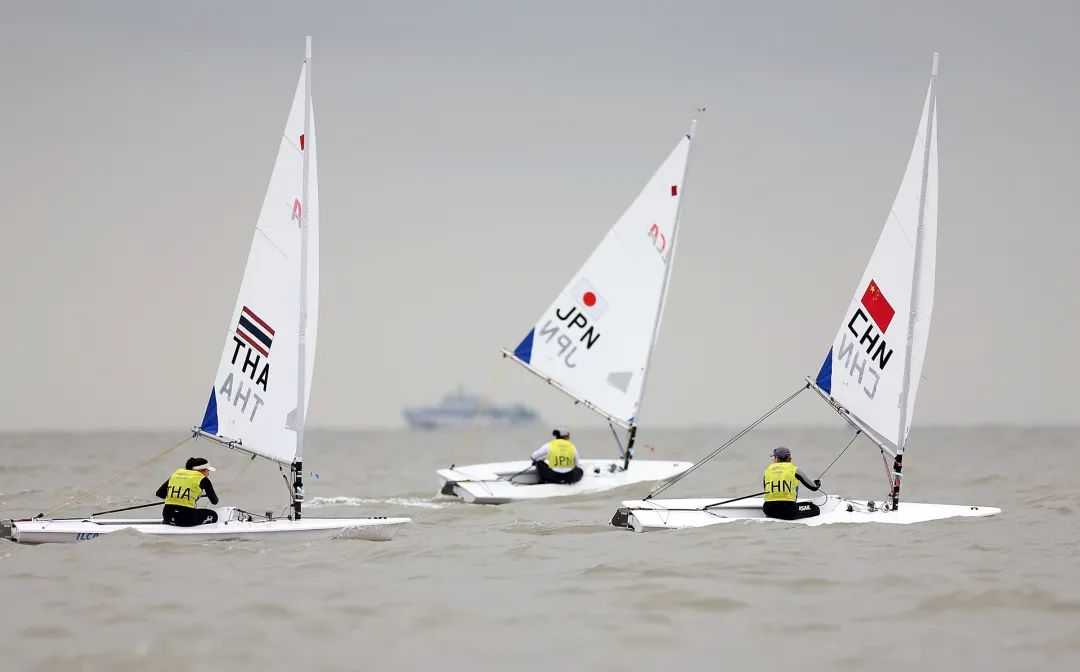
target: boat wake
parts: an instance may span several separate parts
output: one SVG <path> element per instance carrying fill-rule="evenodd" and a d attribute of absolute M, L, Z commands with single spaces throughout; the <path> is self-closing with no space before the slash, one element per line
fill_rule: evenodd
<path fill-rule="evenodd" d="M 340 496 L 336 497 L 316 497 L 306 502 L 306 507 L 315 508 L 334 506 L 351 506 L 390 505 L 429 509 L 440 509 L 447 508 L 447 504 L 434 502 L 429 499 L 413 497 L 368 498 Z"/>

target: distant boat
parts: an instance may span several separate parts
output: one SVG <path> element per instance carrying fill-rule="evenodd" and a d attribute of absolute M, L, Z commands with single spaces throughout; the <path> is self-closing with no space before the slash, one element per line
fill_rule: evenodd
<path fill-rule="evenodd" d="M 407 407 L 401 412 L 410 429 L 431 430 L 475 424 L 487 427 L 515 427 L 533 425 L 540 421 L 539 414 L 534 410 L 521 404 L 505 405 L 497 405 L 479 395 L 471 394 L 460 388 L 444 396 L 437 406 Z"/>

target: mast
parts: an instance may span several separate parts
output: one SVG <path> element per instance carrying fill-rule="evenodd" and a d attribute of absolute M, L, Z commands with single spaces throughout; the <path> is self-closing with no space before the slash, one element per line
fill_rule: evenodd
<path fill-rule="evenodd" d="M 628 469 L 633 452 L 640 409 L 645 395 L 648 372 L 658 336 L 661 321 L 667 297 L 671 273 L 674 262 L 678 238 L 677 233 L 680 221 L 683 198 L 685 194 L 685 186 L 696 129 L 697 120 L 693 118 L 686 136 L 691 142 L 687 150 L 686 167 L 683 173 L 683 179 L 680 187 L 683 191 L 676 208 L 675 219 L 672 229 L 672 243 L 666 264 L 661 295 L 656 312 L 642 379 L 641 396 L 631 424 L 628 431 L 628 439 L 626 448 L 624 452 L 623 469 Z"/>
<path fill-rule="evenodd" d="M 306 414 L 306 339 L 308 288 L 309 180 L 310 165 L 309 156 L 315 141 L 311 134 L 312 94 L 311 85 L 312 37 L 307 35 L 306 40 L 304 65 L 305 75 L 305 92 L 303 166 L 300 231 L 300 290 L 299 305 L 300 315 L 298 341 L 298 366 L 297 383 L 298 387 L 296 421 L 296 453 L 291 468 L 293 480 L 292 486 L 294 518 L 299 521 L 304 497 L 302 477 L 302 468 Z"/>
<path fill-rule="evenodd" d="M 939 64 L 939 53 L 935 52 L 933 56 L 931 78 L 928 97 L 927 124 L 925 134 L 919 209 L 915 240 L 914 263 L 911 291 L 911 307 L 908 324 L 903 375 L 903 382 L 899 404 L 900 408 L 899 429 L 897 437 L 897 451 L 894 459 L 893 472 L 893 485 L 891 495 L 891 506 L 894 511 L 898 509 L 902 470 L 902 460 L 906 442 L 912 352 L 915 324 L 919 311 L 917 303 L 923 248 L 925 207 L 929 175 L 929 162 L 936 110 L 936 80 Z"/>

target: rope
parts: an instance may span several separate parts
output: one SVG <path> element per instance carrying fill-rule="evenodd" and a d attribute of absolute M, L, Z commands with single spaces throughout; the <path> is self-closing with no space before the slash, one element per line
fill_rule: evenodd
<path fill-rule="evenodd" d="M 612 433 L 616 443 L 619 449 L 619 455 L 620 459 L 625 457 L 626 453 L 618 434 L 613 424 L 609 420 L 609 428 Z"/>
<path fill-rule="evenodd" d="M 759 425 L 809 387 L 809 385 L 805 384 L 762 416 L 752 423 L 704 458 L 696 463 L 689 469 L 668 482 L 661 484 L 650 493 L 644 500 L 648 500 L 664 491 L 722 452 Z"/>
<path fill-rule="evenodd" d="M 453 449 L 452 456 L 451 469 L 455 467 L 459 455 L 466 444 L 472 438 L 478 419 L 490 404 L 490 400 L 497 382 L 504 367 L 501 364 L 502 357 L 496 366 L 495 370 L 488 382 L 486 386 L 479 406 L 467 425 L 465 432 Z"/>
<path fill-rule="evenodd" d="M 819 475 L 817 479 L 820 481 L 825 474 L 840 458 L 851 446 L 860 435 L 862 430 L 856 430 L 856 432 L 851 440 L 847 445 L 837 456 Z"/>
<path fill-rule="evenodd" d="M 883 465 L 887 483 L 887 495 L 884 501 L 888 501 L 888 499 L 891 494 L 893 484 L 892 471 L 889 464 L 887 454 L 885 450 L 879 446 L 879 448 L 883 461 Z"/>
<path fill-rule="evenodd" d="M 256 455 L 253 454 L 249 460 L 236 475 L 222 490 L 222 492 L 229 491 L 236 485 L 251 465 L 256 460 Z"/>
<path fill-rule="evenodd" d="M 39 518 L 45 518 L 74 504 L 79 503 L 137 471 L 142 469 L 192 440 L 194 436 L 189 436 L 182 441 L 156 454 L 124 472 L 117 475 L 81 494 L 72 497 L 61 504 L 37 516 Z"/>

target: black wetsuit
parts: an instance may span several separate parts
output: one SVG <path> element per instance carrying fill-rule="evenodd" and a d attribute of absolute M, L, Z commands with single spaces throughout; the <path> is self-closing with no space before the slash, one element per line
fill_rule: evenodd
<path fill-rule="evenodd" d="M 218 518 L 217 512 L 209 509 L 201 509 L 165 504 L 162 513 L 163 523 L 183 527 L 190 527 L 217 522 Z M 217 505 L 219 501 L 218 497 L 209 478 L 205 477 L 200 481 L 200 487 L 212 504 Z M 156 492 L 157 497 L 165 499 L 168 493 L 168 479 Z"/>
<path fill-rule="evenodd" d="M 570 472 L 558 472 L 554 470 L 548 465 L 546 461 L 541 460 L 539 461 L 534 461 L 541 483 L 573 484 L 581 480 L 583 476 L 583 471 L 579 466 L 575 466 Z"/>
<path fill-rule="evenodd" d="M 783 501 L 768 501 L 763 504 L 762 509 L 767 517 L 785 520 L 793 520 L 812 517 L 819 515 L 820 511 L 819 507 L 811 502 Z M 818 491 L 820 486 L 809 480 L 801 470 L 797 470 L 795 476 L 800 483 L 812 491 Z"/>

